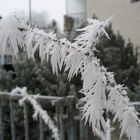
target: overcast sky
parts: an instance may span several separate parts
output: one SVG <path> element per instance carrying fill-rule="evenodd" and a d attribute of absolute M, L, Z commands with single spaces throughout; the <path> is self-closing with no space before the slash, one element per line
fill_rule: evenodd
<path fill-rule="evenodd" d="M 46 17 L 48 21 L 51 21 L 52 19 L 56 19 L 54 20 L 59 24 L 57 24 L 60 29 L 62 28 L 61 25 L 62 27 L 63 19 L 63 15 L 64 15 L 66 11 L 65 4 L 65 0 L 35 0 L 31 0 L 32 6 L 32 10 L 38 12 L 42 12 L 46 11 L 47 15 L 47 17 Z M 22 13 L 20 12 L 27 14 L 28 16 L 29 10 L 29 0 L 0 0 L 0 14 L 3 18 L 4 17 L 14 12 L 15 12 Z M 57 2 L 59 1 L 59 3 Z"/>
<path fill-rule="evenodd" d="M 29 4 L 29 0 L 0 0 L 0 15 L 4 16 L 3 17 L 7 15 L 12 12 L 19 11 L 23 11 L 27 13 L 28 13 L 29 9 L 28 10 Z M 32 0 L 32 8 L 33 10 L 41 12 L 42 11 L 46 10 L 48 13 L 49 15 L 50 13 L 54 15 L 56 13 L 54 9 L 57 9 L 58 11 L 58 0 Z M 64 0 L 59 0 L 59 12 L 61 12 L 65 9 L 61 8 L 64 7 Z M 53 9 L 52 7 L 53 5 Z"/>

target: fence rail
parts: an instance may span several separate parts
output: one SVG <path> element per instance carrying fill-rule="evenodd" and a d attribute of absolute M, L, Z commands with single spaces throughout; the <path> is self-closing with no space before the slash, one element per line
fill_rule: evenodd
<path fill-rule="evenodd" d="M 49 96 L 44 96 L 40 95 L 35 97 L 38 99 L 36 100 L 41 101 L 50 101 L 48 102 L 52 101 L 56 101 L 63 102 L 65 101 L 65 97 L 61 97 Z M 7 92 L 0 92 L 0 98 L 4 98 L 8 99 L 12 98 L 14 100 L 18 100 L 22 98 L 24 96 L 21 94 L 15 94 L 13 95 Z"/>
<path fill-rule="evenodd" d="M 89 128 L 85 127 L 83 123 L 84 122 L 80 120 L 80 116 L 78 111 L 75 106 L 76 104 L 76 100 L 74 96 L 60 97 L 49 96 L 45 96 L 39 95 L 40 96 L 36 96 L 37 101 L 41 104 L 44 102 L 48 102 L 53 104 L 53 106 L 55 109 L 55 111 L 53 112 L 56 117 L 55 121 L 60 133 L 61 140 L 89 140 L 89 132 Z M 17 140 L 16 130 L 15 119 L 15 113 L 13 113 L 17 110 L 14 107 L 13 103 L 15 100 L 17 101 L 23 97 L 21 94 L 15 94 L 13 95 L 9 93 L 5 92 L 0 92 L 0 140 L 5 140 L 4 132 L 5 130 L 3 119 L 3 110 L 2 103 L 7 101 L 8 100 L 9 101 L 10 117 L 11 135 L 11 140 Z M 23 108 L 24 128 L 24 136 L 25 140 L 29 140 L 31 139 L 29 134 L 30 130 L 29 121 L 29 115 L 28 104 L 25 104 Z M 41 118 L 39 118 L 39 140 L 43 140 L 45 139 L 44 130 L 45 126 Z"/>

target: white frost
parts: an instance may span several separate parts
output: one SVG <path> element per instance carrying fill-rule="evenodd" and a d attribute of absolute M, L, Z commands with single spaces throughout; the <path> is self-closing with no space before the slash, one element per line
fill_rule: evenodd
<path fill-rule="evenodd" d="M 39 103 L 36 101 L 36 97 L 39 95 L 32 96 L 27 93 L 27 89 L 24 87 L 25 88 L 20 88 L 16 87 L 18 88 L 13 89 L 11 93 L 12 95 L 16 94 L 20 94 L 24 97 L 23 98 L 19 100 L 19 104 L 22 106 L 26 103 L 24 102 L 29 102 L 32 106 L 34 110 L 34 112 L 33 117 L 36 121 L 38 117 L 42 117 L 41 118 L 44 122 L 47 126 L 48 125 L 49 128 L 52 132 L 52 137 L 56 140 L 60 140 L 60 136 L 57 128 L 52 120 L 48 114 L 46 110 L 43 110 Z"/>
<path fill-rule="evenodd" d="M 109 38 L 109 36 L 105 30 L 105 27 L 108 23 L 110 19 L 104 22 L 100 22 L 99 20 L 88 19 L 89 25 L 79 31 L 83 32 L 76 38 L 74 43 L 69 42 L 67 39 L 60 39 L 55 37 L 57 36 L 53 33 L 46 33 L 43 31 L 36 28 L 32 29 L 25 24 L 17 17 L 13 16 L 13 18 L 9 17 L 0 23 L 0 39 L 1 47 L 5 50 L 7 39 L 14 50 L 16 57 L 19 50 L 18 47 L 24 47 L 24 49 L 27 53 L 29 57 L 34 59 L 34 55 L 37 50 L 39 50 L 39 55 L 42 61 L 50 59 L 51 60 L 52 68 L 54 73 L 58 74 L 59 69 L 61 69 L 63 64 L 65 67 L 65 71 L 68 71 L 68 79 L 70 80 L 75 74 L 81 73 L 83 82 L 83 86 L 81 91 L 79 91 L 85 95 L 81 100 L 84 104 L 83 109 L 83 118 L 92 125 L 93 130 L 96 134 L 96 128 L 100 131 L 101 125 L 104 130 L 107 128 L 107 124 L 104 119 L 103 114 L 109 111 L 114 114 L 114 121 L 119 120 L 122 129 L 121 136 L 125 134 L 133 140 L 139 140 L 140 130 L 140 121 L 138 117 L 137 118 L 138 113 L 132 105 L 134 105 L 128 100 L 126 89 L 121 85 L 117 85 L 114 79 L 114 73 L 108 72 L 106 68 L 100 65 L 100 60 L 97 59 L 94 52 L 96 51 L 95 44 L 99 41 L 99 37 L 104 34 Z"/>

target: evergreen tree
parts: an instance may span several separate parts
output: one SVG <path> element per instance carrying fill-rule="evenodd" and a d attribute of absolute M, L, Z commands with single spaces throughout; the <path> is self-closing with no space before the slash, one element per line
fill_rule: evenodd
<path fill-rule="evenodd" d="M 134 46 L 129 39 L 128 43 L 126 43 L 124 39 L 119 33 L 115 34 L 112 29 L 112 25 L 110 23 L 110 25 L 107 29 L 107 31 L 111 39 L 110 40 L 104 37 L 103 36 L 97 45 L 97 50 L 99 50 L 99 52 L 97 52 L 97 56 L 101 59 L 101 61 L 105 67 L 107 67 L 109 71 L 111 71 L 115 73 L 115 78 L 117 82 L 123 84 L 128 87 L 132 90 L 134 90 L 134 86 L 137 85 L 138 85 L 139 77 L 139 66 L 137 62 L 137 56 L 134 52 Z"/>
<path fill-rule="evenodd" d="M 140 0 L 131 0 L 132 3 L 137 2 L 139 2 Z"/>
<path fill-rule="evenodd" d="M 52 74 L 51 66 L 47 63 L 40 63 L 40 62 L 27 59 L 26 59 L 22 61 L 19 61 L 14 65 L 16 76 L 13 80 L 12 75 L 10 72 L 6 72 L 5 70 L 1 69 L 0 88 L 2 90 L 6 90 L 10 91 L 17 86 L 22 87 L 26 86 L 28 90 L 31 94 L 37 94 L 55 96 L 65 96 L 71 94 L 76 94 L 76 93 L 79 88 L 76 91 L 76 88 L 74 84 L 75 82 L 75 80 L 73 80 L 70 84 L 69 81 L 67 79 L 67 74 L 65 73 L 61 73 L 57 76 Z"/>

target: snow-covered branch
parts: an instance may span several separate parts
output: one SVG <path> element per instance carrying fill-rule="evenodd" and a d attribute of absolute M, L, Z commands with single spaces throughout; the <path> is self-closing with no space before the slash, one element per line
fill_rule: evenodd
<path fill-rule="evenodd" d="M 95 53 L 96 49 L 95 46 L 100 37 L 104 34 L 109 38 L 109 36 L 105 30 L 105 27 L 108 23 L 110 19 L 103 22 L 96 20 L 90 19 L 88 20 L 89 24 L 88 26 L 79 30 L 83 33 L 76 38 L 74 43 L 69 42 L 66 38 L 58 39 L 54 33 L 45 33 L 44 31 L 37 29 L 38 28 L 33 29 L 29 27 L 17 17 L 14 16 L 3 20 L 0 24 L 0 37 L 1 46 L 4 52 L 4 48 L 8 40 L 11 45 L 17 57 L 18 47 L 23 47 L 29 58 L 34 58 L 35 52 L 39 50 L 39 55 L 42 61 L 50 59 L 52 65 L 53 73 L 58 74 L 59 68 L 61 71 L 62 65 L 66 66 L 64 70 L 68 72 L 68 77 L 69 81 L 74 75 L 81 73 L 83 82 L 83 88 L 79 91 L 85 95 L 81 100 L 84 104 L 82 109 L 83 113 L 83 118 L 92 125 L 93 132 L 96 132 L 96 129 L 101 130 L 102 127 L 104 133 L 107 128 L 107 124 L 103 115 L 104 113 L 108 112 L 112 112 L 115 116 L 113 121 L 119 120 L 122 130 L 121 135 L 125 134 L 133 140 L 138 140 L 140 136 L 140 121 L 138 117 L 137 118 L 138 113 L 132 105 L 127 96 L 126 89 L 121 85 L 117 85 L 114 79 L 114 73 L 108 72 L 105 67 L 100 65 L 100 60 L 96 58 Z"/>
<path fill-rule="evenodd" d="M 34 112 L 33 117 L 36 121 L 39 116 L 49 128 L 52 132 L 52 137 L 56 140 L 60 140 L 60 136 L 57 128 L 52 120 L 48 114 L 46 110 L 43 110 L 39 103 L 36 100 L 36 95 L 34 96 L 32 96 L 27 93 L 27 90 L 24 86 L 24 88 L 20 88 L 16 87 L 18 88 L 13 89 L 11 93 L 12 95 L 16 94 L 20 94 L 24 97 L 23 98 L 19 100 L 19 104 L 22 106 L 26 103 L 24 102 L 29 102 L 32 106 L 34 110 Z"/>

